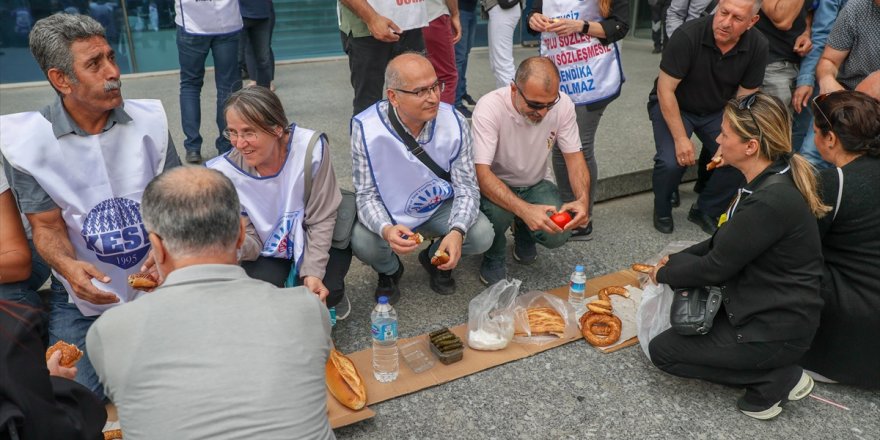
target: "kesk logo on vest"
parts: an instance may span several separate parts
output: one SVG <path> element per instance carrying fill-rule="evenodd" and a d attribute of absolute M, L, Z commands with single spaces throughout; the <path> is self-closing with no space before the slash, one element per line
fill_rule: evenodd
<path fill-rule="evenodd" d="M 291 232 L 301 214 L 300 210 L 292 213 L 285 213 L 276 225 L 274 231 L 266 242 L 263 249 L 263 253 L 269 253 L 278 257 L 283 256 L 287 259 L 292 259 L 294 254 L 294 249 L 293 244 L 295 240 Z"/>
<path fill-rule="evenodd" d="M 431 214 L 433 210 L 452 194 L 452 189 L 448 183 L 434 180 L 426 183 L 411 194 L 407 202 L 405 214 L 415 217 L 423 217 Z"/>
<path fill-rule="evenodd" d="M 81 233 L 88 249 L 94 252 L 100 261 L 125 269 L 131 268 L 142 260 L 150 249 L 148 234 L 143 224 L 141 215 L 139 210 L 140 204 L 132 200 L 123 198 L 111 198 L 98 204 L 86 215 Z"/>

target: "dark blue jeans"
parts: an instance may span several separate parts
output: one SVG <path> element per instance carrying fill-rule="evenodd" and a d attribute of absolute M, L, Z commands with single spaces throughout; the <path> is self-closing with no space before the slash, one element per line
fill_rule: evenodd
<path fill-rule="evenodd" d="M 92 316 L 84 316 L 74 304 L 68 300 L 69 296 L 64 287 L 53 276 L 52 287 L 52 296 L 50 302 L 49 329 L 49 345 L 61 340 L 75 345 L 84 352 L 83 356 L 77 364 L 77 372 L 75 381 L 90 389 L 100 400 L 105 398 L 104 391 L 96 372 L 89 359 L 89 353 L 85 343 L 87 333 L 91 326 L 100 315 Z"/>
<path fill-rule="evenodd" d="M 454 103 L 455 106 L 461 106 L 462 98 L 467 92 L 466 81 L 466 74 L 469 54 L 474 44 L 477 27 L 477 14 L 473 11 L 460 10 L 460 20 L 462 33 L 461 38 L 455 45 L 455 51 L 456 65 L 458 73 L 458 80 Z"/>
<path fill-rule="evenodd" d="M 248 74 L 250 79 L 255 81 L 258 86 L 269 88 L 273 75 L 271 67 L 272 60 L 270 48 L 273 22 L 272 18 L 259 19 L 243 18 L 243 26 L 239 47 L 239 62 L 242 63 L 247 59 L 247 48 L 251 49 L 253 53 L 255 63 L 255 67 L 252 71 L 248 65 Z"/>
<path fill-rule="evenodd" d="M 661 112 L 659 102 L 651 100 L 648 104 L 648 111 L 652 124 L 656 150 L 653 174 L 654 208 L 656 215 L 660 217 L 670 217 L 672 209 L 670 201 L 671 194 L 678 186 L 687 167 L 679 166 L 675 154 L 675 143 Z M 698 196 L 697 208 L 711 217 L 718 217 L 725 210 L 737 191 L 746 182 L 742 174 L 730 165 L 712 170 L 704 189 Z M 716 140 L 721 130 L 722 111 L 702 116 L 682 111 L 681 115 L 688 137 L 695 133 L 705 148 L 714 156 L 718 146 Z"/>
<path fill-rule="evenodd" d="M 218 136 L 214 144 L 221 155 L 232 148 L 230 142 L 221 135 L 226 126 L 223 106 L 231 93 L 241 88 L 241 81 L 238 62 L 239 31 L 221 35 L 195 35 L 187 33 L 178 25 L 177 36 L 177 44 L 180 68 L 180 102 L 182 125 L 185 136 L 184 146 L 187 152 L 201 152 L 202 138 L 199 131 L 201 122 L 200 92 L 204 83 L 205 64 L 209 51 L 213 57 L 215 70 L 215 80 L 217 92 L 216 111 L 216 121 L 218 129 Z"/>

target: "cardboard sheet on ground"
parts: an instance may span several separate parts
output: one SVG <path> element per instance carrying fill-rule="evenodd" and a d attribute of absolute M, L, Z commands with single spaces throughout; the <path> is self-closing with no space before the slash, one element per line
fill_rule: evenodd
<path fill-rule="evenodd" d="M 512 342 L 505 349 L 497 351 L 477 351 L 465 346 L 463 360 L 449 365 L 444 365 L 438 361 L 434 367 L 417 375 L 401 360 L 398 378 L 393 382 L 387 384 L 376 381 L 372 374 L 372 353 L 370 348 L 347 355 L 355 365 L 365 382 L 367 393 L 367 406 L 444 383 L 506 363 L 533 355 L 583 338 L 579 336 L 559 340 L 543 345 L 529 345 Z M 608 353 L 639 343 L 636 337 L 635 317 L 640 299 L 634 294 L 630 299 L 612 296 L 614 311 L 620 318 L 622 323 L 622 334 L 619 343 L 599 350 Z M 368 407 L 358 411 L 353 411 L 343 406 L 328 394 L 328 407 L 331 426 L 337 428 L 373 417 L 374 412 Z M 601 288 L 614 285 L 638 287 L 638 280 L 635 272 L 628 270 L 618 272 L 587 280 L 586 291 L 588 298 L 596 295 Z M 465 342 L 467 335 L 467 323 L 449 329 Z M 567 300 L 568 285 L 548 291 Z M 428 340 L 428 334 L 423 334 L 413 338 L 401 339 L 399 345 L 416 339 Z M 585 342 L 585 348 L 590 346 Z"/>

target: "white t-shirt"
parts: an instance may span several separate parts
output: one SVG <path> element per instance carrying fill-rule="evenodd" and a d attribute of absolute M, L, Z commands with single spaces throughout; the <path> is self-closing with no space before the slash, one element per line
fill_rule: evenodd
<path fill-rule="evenodd" d="M 427 0 L 425 1 L 427 12 L 427 18 L 429 22 L 443 15 L 449 15 L 449 10 L 446 4 L 445 0 Z"/>
<path fill-rule="evenodd" d="M 3 169 L 3 161 L 1 156 L 0 159 L 0 194 L 1 194 L 11 189 L 7 179 L 5 171 Z M 30 239 L 32 238 L 32 232 L 31 227 L 25 216 L 22 213 L 21 217 L 22 223 L 24 227 L 27 238 Z"/>
<path fill-rule="evenodd" d="M 490 165 L 493 173 L 509 186 L 518 187 L 532 186 L 551 175 L 546 163 L 555 142 L 563 153 L 571 153 L 581 151 L 581 146 L 574 105 L 568 95 L 562 94 L 559 103 L 553 107 L 539 124 L 533 125 L 514 108 L 511 98 L 511 86 L 505 86 L 491 92 L 480 99 L 473 112 L 474 158 L 475 164 Z"/>

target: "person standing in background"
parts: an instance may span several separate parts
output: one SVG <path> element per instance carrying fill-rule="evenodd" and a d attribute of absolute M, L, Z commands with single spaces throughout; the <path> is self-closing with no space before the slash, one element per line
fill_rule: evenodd
<path fill-rule="evenodd" d="M 239 65 L 246 65 L 248 49 L 253 53 L 255 64 L 253 70 L 249 69 L 247 71 L 251 80 L 255 81 L 256 85 L 269 88 L 272 80 L 272 66 L 273 60 L 270 52 L 272 29 L 274 24 L 272 0 L 240 0 L 241 11 L 243 26 L 239 46 Z"/>
<path fill-rule="evenodd" d="M 445 87 L 440 97 L 441 101 L 450 104 L 454 104 L 458 78 L 458 72 L 456 68 L 455 45 L 460 41 L 462 34 L 457 0 L 426 0 L 426 4 L 429 23 L 422 31 L 427 52 L 426 56 L 434 67 L 439 80 Z"/>
<path fill-rule="evenodd" d="M 353 109 L 353 116 L 358 114 L 383 98 L 384 73 L 387 65 L 392 58 L 407 51 L 422 52 L 425 48 L 422 29 L 428 25 L 426 4 L 422 1 L 399 4 L 393 1 L 373 0 L 338 0 L 337 6 L 340 34 L 344 52 L 348 55 L 351 83 L 354 90 Z"/>
<path fill-rule="evenodd" d="M 209 51 L 213 57 L 215 81 L 217 93 L 215 118 L 218 130 L 218 136 L 215 145 L 220 155 L 231 149 L 231 143 L 220 134 L 225 130 L 225 119 L 222 111 L 225 101 L 232 92 L 241 88 L 241 81 L 238 69 L 238 55 L 239 35 L 242 28 L 242 21 L 238 0 L 219 0 L 208 2 L 196 0 L 175 0 L 175 22 L 177 26 L 177 45 L 180 68 L 180 107 L 183 130 L 185 135 L 186 162 L 195 164 L 202 161 L 201 151 L 202 139 L 200 132 L 201 116 L 201 105 L 200 96 L 205 74 L 205 64 Z"/>
<path fill-rule="evenodd" d="M 455 109 L 468 119 L 472 116 L 471 110 L 464 105 L 463 102 L 472 107 L 477 103 L 467 92 L 467 88 L 466 75 L 468 63 L 468 58 L 475 41 L 477 25 L 477 15 L 475 11 L 478 0 L 458 0 L 458 5 L 462 34 L 461 38 L 455 45 L 455 54 L 458 77 L 458 82 L 456 88 L 454 104 Z"/>
<path fill-rule="evenodd" d="M 483 9 L 489 16 L 488 31 L 489 63 L 495 79 L 496 87 L 503 87 L 511 84 L 514 78 L 515 68 L 513 53 L 513 35 L 522 14 L 520 0 L 481 0 Z"/>

